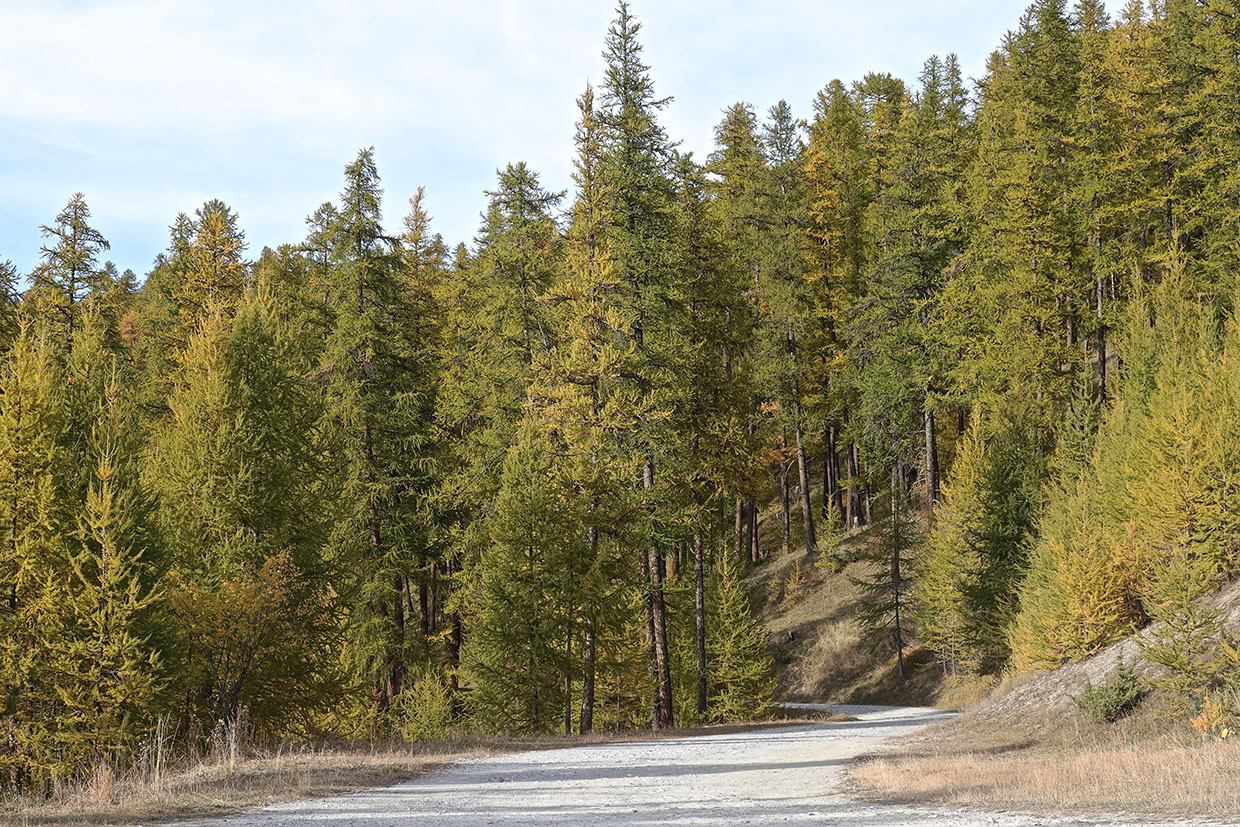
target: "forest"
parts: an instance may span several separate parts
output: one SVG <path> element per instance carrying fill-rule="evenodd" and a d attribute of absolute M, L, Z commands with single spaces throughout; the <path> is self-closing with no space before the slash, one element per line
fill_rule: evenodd
<path fill-rule="evenodd" d="M 422 189 L 395 228 L 381 216 L 382 184 L 371 147 L 346 166 L 339 197 L 308 216 L 306 238 L 255 252 L 228 204 L 214 199 L 171 222 L 168 246 L 143 277 L 108 262 L 109 244 L 80 193 L 42 228 L 42 259 L 30 274 L 0 263 L 0 687 L 0 783 L 11 793 L 39 793 L 108 761 L 123 766 L 164 732 L 186 752 L 242 720 L 266 739 L 424 739 L 457 727 L 505 733 L 586 733 L 761 717 L 773 699 L 772 662 L 744 580 L 758 559 L 803 547 L 831 566 L 842 536 L 866 530 L 873 568 L 861 621 L 897 660 L 912 638 L 928 644 L 945 673 L 996 676 L 1078 660 L 1154 620 L 1161 630 L 1144 648 L 1192 713 L 1208 704 L 1219 731 L 1240 716 L 1240 649 L 1204 600 L 1240 568 L 1240 172 L 1240 4 L 1232 0 L 1130 0 L 1112 20 L 1099 0 L 1036 0 L 991 55 L 983 78 L 966 82 L 954 56 L 930 57 L 913 83 L 882 73 L 826 84 L 803 119 L 783 100 L 762 112 L 742 101 L 722 112 L 709 158 L 687 155 L 659 122 L 666 105 L 643 58 L 638 20 L 623 1 L 603 41 L 606 76 L 579 96 L 572 192 L 549 191 L 523 162 L 499 170 L 474 241 L 451 247 L 435 232 Z"/>

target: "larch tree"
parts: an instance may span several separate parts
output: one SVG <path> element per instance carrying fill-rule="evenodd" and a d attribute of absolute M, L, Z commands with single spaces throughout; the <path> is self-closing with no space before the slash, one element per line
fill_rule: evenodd
<path fill-rule="evenodd" d="M 672 338 L 671 316 L 680 310 L 673 302 L 675 281 L 679 276 L 674 239 L 674 191 L 671 179 L 672 147 L 657 117 L 668 101 L 657 97 L 637 36 L 641 27 L 622 1 L 605 40 L 604 57 L 607 63 L 599 112 L 602 176 L 608 201 L 606 233 L 628 323 L 623 333 L 634 343 L 637 369 L 632 379 L 640 396 L 650 400 L 652 413 L 657 413 L 666 400 L 670 378 L 675 375 L 675 343 Z M 646 497 L 641 559 L 647 581 L 647 626 L 656 692 L 653 701 L 653 721 L 657 728 L 671 727 L 674 718 L 663 577 L 664 515 L 659 506 L 661 487 L 656 460 L 666 443 L 666 416 L 648 416 L 631 432 L 630 446 L 643 459 L 639 484 Z"/>
<path fill-rule="evenodd" d="M 110 248 L 110 244 L 101 233 L 89 224 L 91 213 L 82 194 L 77 192 L 55 219 L 55 223 L 40 228 L 47 243 L 41 247 L 41 261 L 32 275 L 32 297 L 28 300 L 41 321 L 51 326 L 64 344 L 64 356 L 72 352 L 75 329 L 81 325 L 82 301 L 93 291 L 97 291 L 101 272 L 98 254 Z"/>

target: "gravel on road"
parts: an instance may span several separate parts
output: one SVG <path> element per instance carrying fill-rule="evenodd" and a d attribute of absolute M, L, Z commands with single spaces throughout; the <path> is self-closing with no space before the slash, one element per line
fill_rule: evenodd
<path fill-rule="evenodd" d="M 1123 823 L 1120 819 L 1082 820 L 959 811 L 922 810 L 854 802 L 834 792 L 844 764 L 888 739 L 950 717 L 950 713 L 932 709 L 803 705 L 855 716 L 858 720 L 636 742 L 600 744 L 470 759 L 447 769 L 396 786 L 321 799 L 282 804 L 230 817 L 179 822 L 179 827 L 469 827 L 485 825 L 583 825 L 587 827 L 617 827 L 621 825 L 772 825 L 799 824 L 883 827 L 934 825 L 941 827 L 1032 827 L 1038 825 L 1069 827 Z"/>

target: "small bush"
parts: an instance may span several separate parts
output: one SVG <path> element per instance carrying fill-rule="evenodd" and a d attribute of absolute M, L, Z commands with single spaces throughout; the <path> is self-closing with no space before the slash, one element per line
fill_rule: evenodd
<path fill-rule="evenodd" d="M 782 603 L 795 603 L 802 595 L 808 583 L 808 579 L 805 571 L 799 564 L 795 564 L 784 581 Z"/>
<path fill-rule="evenodd" d="M 451 693 L 446 685 L 435 675 L 428 672 L 419 676 L 401 692 L 397 702 L 396 717 L 398 732 L 407 741 L 433 740 L 445 737 L 451 726 L 453 710 Z"/>
<path fill-rule="evenodd" d="M 1115 678 L 1095 688 L 1088 680 L 1081 694 L 1073 699 L 1077 706 L 1089 714 L 1096 721 L 1104 724 L 1116 721 L 1130 713 L 1142 699 L 1144 693 L 1135 672 L 1125 664 L 1121 656 Z"/>

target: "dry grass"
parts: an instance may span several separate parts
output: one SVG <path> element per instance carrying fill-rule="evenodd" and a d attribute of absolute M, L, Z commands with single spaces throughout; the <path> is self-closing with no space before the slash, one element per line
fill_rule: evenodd
<path fill-rule="evenodd" d="M 80 787 L 64 790 L 50 799 L 19 799 L 0 802 L 0 825 L 31 827 L 119 827 L 192 817 L 229 814 L 278 802 L 293 801 L 397 784 L 463 759 L 520 751 L 546 749 L 585 744 L 730 733 L 762 727 L 788 726 L 823 718 L 812 713 L 797 713 L 778 722 L 573 737 L 558 736 L 512 737 L 465 736 L 433 742 L 302 746 L 281 748 L 272 754 L 229 761 L 209 761 L 193 767 L 165 772 L 160 778 L 114 776 L 105 770 Z M 840 716 L 826 716 L 828 720 L 844 719 Z"/>
<path fill-rule="evenodd" d="M 951 739 L 936 744 L 927 740 L 860 763 L 849 772 L 851 792 L 868 800 L 894 803 L 1027 811 L 1036 813 L 1123 814 L 1138 816 L 1240 816 L 1240 787 L 1236 783 L 1235 769 L 1240 762 L 1240 743 L 1214 740 L 1174 743 L 1170 738 L 1151 740 L 1144 736 L 1125 739 L 1103 739 L 1074 745 L 1027 742 L 1012 739 L 984 746 Z"/>
<path fill-rule="evenodd" d="M 997 690 L 994 696 L 953 721 L 930 728 L 886 748 L 853 766 L 848 773 L 849 792 L 861 798 L 882 802 L 1054 814 L 1157 816 L 1240 816 L 1240 787 L 1235 782 L 1235 769 L 1240 763 L 1240 741 L 1205 740 L 1180 718 L 1174 718 L 1162 697 L 1150 696 L 1128 717 L 1113 724 L 1097 723 L 1084 711 L 1050 703 L 1038 710 L 1025 702 L 1011 709 L 1013 698 L 1041 691 L 1041 683 L 1057 683 L 1062 677 L 1052 673 Z"/>
<path fill-rule="evenodd" d="M 949 678 L 933 665 L 929 653 L 914 644 L 906 650 L 907 680 L 899 679 L 894 653 L 874 653 L 862 642 L 862 633 L 855 619 L 858 591 L 852 580 L 864 574 L 865 563 L 853 562 L 837 573 L 819 565 L 801 549 L 769 558 L 756 567 L 749 577 L 750 593 L 763 618 L 773 656 L 779 666 L 777 692 L 781 700 L 801 702 L 881 703 L 959 707 L 978 699 L 990 691 L 993 683 L 976 679 Z M 794 601 L 784 598 L 782 586 L 791 579 L 794 568 L 801 568 L 807 582 Z M 864 529 L 849 536 L 844 543 L 844 553 L 855 552 L 868 539 Z M 766 524 L 774 524 L 776 515 L 768 512 Z"/>

